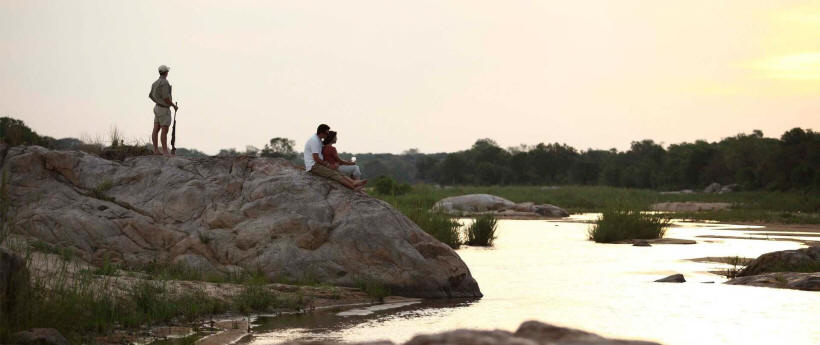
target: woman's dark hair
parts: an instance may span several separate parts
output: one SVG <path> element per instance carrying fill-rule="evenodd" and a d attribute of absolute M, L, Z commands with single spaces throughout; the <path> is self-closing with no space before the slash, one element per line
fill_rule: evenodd
<path fill-rule="evenodd" d="M 317 131 L 316 134 L 320 134 L 324 133 L 330 129 L 331 128 L 327 125 L 325 124 L 321 124 L 317 127 Z"/>
<path fill-rule="evenodd" d="M 336 131 L 329 131 L 327 136 L 328 137 L 324 138 L 323 143 L 325 145 L 331 144 L 336 137 L 337 133 Z"/>

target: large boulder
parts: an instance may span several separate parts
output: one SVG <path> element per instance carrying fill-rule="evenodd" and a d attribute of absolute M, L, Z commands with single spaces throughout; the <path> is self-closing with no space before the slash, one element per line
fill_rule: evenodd
<path fill-rule="evenodd" d="M 2 166 L 9 176 L 9 223 L 12 233 L 73 250 L 84 261 L 99 265 L 108 259 L 133 267 L 155 262 L 174 263 L 205 271 L 232 272 L 243 269 L 261 270 L 271 278 L 306 279 L 350 287 L 364 281 L 380 283 L 398 295 L 421 297 L 481 297 L 478 286 L 464 263 L 453 250 L 424 232 L 405 216 L 383 201 L 353 192 L 335 182 L 309 174 L 282 159 L 245 157 L 169 158 L 158 156 L 131 157 L 119 162 L 76 151 L 54 151 L 38 147 L 15 147 L 9 149 Z"/>
<path fill-rule="evenodd" d="M 773 272 L 820 272 L 820 246 L 815 246 L 794 250 L 789 250 L 767 253 L 760 256 L 751 262 L 736 275 L 739 277 L 750 276 Z"/>
<path fill-rule="evenodd" d="M 459 329 L 436 334 L 429 334 L 417 335 L 403 345 L 541 345 L 653 345 L 658 343 L 643 341 L 623 340 L 606 338 L 590 333 L 574 329 L 555 326 L 535 321 L 528 321 L 521 324 L 515 333 L 503 330 L 494 330 L 490 331 L 470 329 Z M 333 341 L 295 341 L 287 344 L 336 345 L 341 344 Z M 394 343 L 386 341 L 355 343 L 349 345 L 393 345 Z"/>
<path fill-rule="evenodd" d="M 451 214 L 461 214 L 466 215 L 490 212 L 495 213 L 502 216 L 507 215 L 512 215 L 531 214 L 535 216 L 550 217 L 566 217 L 570 214 L 565 210 L 556 206 L 548 204 L 535 204 L 531 202 L 516 203 L 504 198 L 488 194 L 469 194 L 465 195 L 448 197 L 438 201 L 434 204 L 433 208 Z"/>

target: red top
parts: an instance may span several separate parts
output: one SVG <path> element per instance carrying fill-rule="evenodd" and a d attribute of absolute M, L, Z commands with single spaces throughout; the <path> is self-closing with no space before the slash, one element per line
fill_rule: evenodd
<path fill-rule="evenodd" d="M 341 164 L 340 159 L 338 159 L 338 155 L 337 151 L 333 145 L 324 145 L 322 151 L 323 160 L 324 160 L 329 163 L 336 164 Z"/>

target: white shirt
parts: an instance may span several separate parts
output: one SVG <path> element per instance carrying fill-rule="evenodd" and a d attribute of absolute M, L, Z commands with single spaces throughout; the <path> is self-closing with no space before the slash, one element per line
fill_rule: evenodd
<path fill-rule="evenodd" d="M 304 160 L 306 171 L 310 171 L 316 163 L 313 158 L 313 153 L 317 153 L 320 158 L 324 159 L 322 153 L 322 144 L 321 139 L 315 134 L 307 140 L 305 145 L 304 154 Z"/>

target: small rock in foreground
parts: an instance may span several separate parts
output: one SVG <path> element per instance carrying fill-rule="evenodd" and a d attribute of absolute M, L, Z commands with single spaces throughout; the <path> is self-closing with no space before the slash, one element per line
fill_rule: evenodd
<path fill-rule="evenodd" d="M 655 282 L 661 282 L 678 283 L 682 283 L 687 282 L 682 274 L 675 274 L 664 278 L 656 280 Z"/>
<path fill-rule="evenodd" d="M 501 330 L 488 331 L 461 329 L 436 334 L 422 335 L 417 335 L 403 345 L 471 345 L 478 344 L 485 345 L 508 345 L 512 344 L 521 345 L 646 345 L 658 344 L 653 342 L 609 339 L 590 333 L 574 329 L 559 327 L 535 321 L 527 321 L 522 324 L 515 333 Z M 336 345 L 341 343 L 329 341 L 322 341 L 318 342 L 292 342 L 288 344 Z M 377 342 L 357 343 L 363 345 L 394 345 L 392 342 L 381 341 Z"/>
<path fill-rule="evenodd" d="M 34 328 L 28 330 L 15 333 L 12 337 L 13 343 L 20 345 L 70 345 L 66 338 L 55 329 L 51 328 Z"/>

